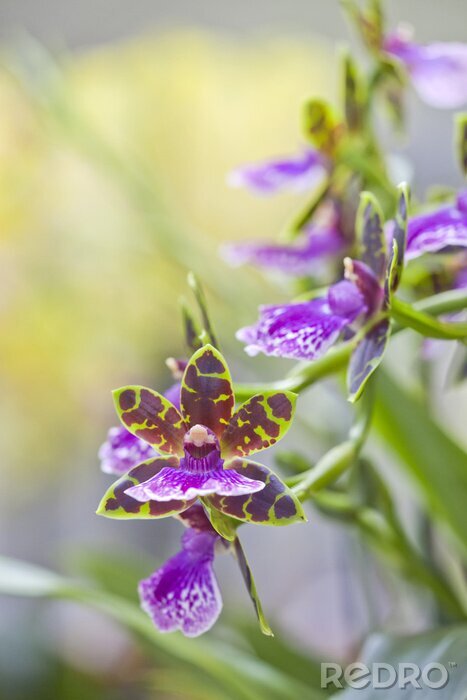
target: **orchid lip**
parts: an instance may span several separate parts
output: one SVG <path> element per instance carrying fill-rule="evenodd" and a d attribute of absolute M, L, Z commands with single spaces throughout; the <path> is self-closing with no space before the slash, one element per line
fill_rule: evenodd
<path fill-rule="evenodd" d="M 224 461 L 221 458 L 219 442 L 214 433 L 202 424 L 196 424 L 189 429 L 184 438 L 184 456 L 180 461 L 180 467 L 186 471 L 195 474 L 206 474 L 217 469 L 222 469 Z"/>

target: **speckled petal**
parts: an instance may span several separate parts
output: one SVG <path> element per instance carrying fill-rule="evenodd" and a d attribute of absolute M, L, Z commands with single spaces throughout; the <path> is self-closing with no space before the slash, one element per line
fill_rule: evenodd
<path fill-rule="evenodd" d="M 181 399 L 181 410 L 188 427 L 198 424 L 204 425 L 220 437 L 233 412 L 234 398 L 230 373 L 224 358 L 215 348 L 207 344 L 194 353 L 187 366 L 182 380 Z"/>
<path fill-rule="evenodd" d="M 264 488 L 264 482 L 253 480 L 232 470 L 218 469 L 202 474 L 195 474 L 179 468 L 175 469 L 169 467 L 162 470 L 152 478 L 145 482 L 127 489 L 126 494 L 138 501 L 144 502 L 153 500 L 157 501 L 188 500 L 198 497 L 213 494 L 236 496 L 253 493 Z"/>
<path fill-rule="evenodd" d="M 268 392 L 254 396 L 241 405 L 232 417 L 221 438 L 221 446 L 222 454 L 226 459 L 230 456 L 240 456 L 244 457 L 265 449 L 278 442 L 286 433 L 290 427 L 294 412 L 296 399 L 296 395 L 290 392 Z"/>
<path fill-rule="evenodd" d="M 465 192 L 459 194 L 456 204 L 444 206 L 423 214 L 410 218 L 408 223 L 406 259 L 413 259 L 425 253 L 433 253 L 441 251 L 450 246 L 467 247 L 467 210 L 465 206 Z"/>
<path fill-rule="evenodd" d="M 248 460 L 234 459 L 228 466 L 232 468 L 227 471 L 235 470 L 243 476 L 263 482 L 264 488 L 256 493 L 233 497 L 216 495 L 207 496 L 207 500 L 212 507 L 224 514 L 242 521 L 266 525 L 273 525 L 278 526 L 306 520 L 301 503 L 292 491 L 273 472 L 263 465 Z"/>
<path fill-rule="evenodd" d="M 184 534 L 182 541 L 182 551 L 170 559 L 157 571 L 138 585 L 142 609 L 148 613 L 157 628 L 162 632 L 181 630 L 183 634 L 189 637 L 196 637 L 210 629 L 216 621 L 222 608 L 222 599 L 216 578 L 213 571 L 214 547 L 219 538 L 216 534 L 189 529 Z"/>
<path fill-rule="evenodd" d="M 114 391 L 113 395 L 116 409 L 122 423 L 125 427 L 137 437 L 145 441 L 153 447 L 160 453 L 166 455 L 183 455 L 183 439 L 187 428 L 178 410 L 163 396 L 154 390 L 139 386 L 126 386 Z"/>
<path fill-rule="evenodd" d="M 299 359 L 313 360 L 325 354 L 346 327 L 366 308 L 363 298 L 352 284 L 344 281 L 330 288 L 328 296 L 314 299 L 304 303 L 260 307 L 260 317 L 257 324 L 237 331 L 237 338 L 247 344 L 246 352 L 252 356 L 261 352 L 267 355 Z M 339 293 L 344 289 L 351 291 L 348 297 Z"/>

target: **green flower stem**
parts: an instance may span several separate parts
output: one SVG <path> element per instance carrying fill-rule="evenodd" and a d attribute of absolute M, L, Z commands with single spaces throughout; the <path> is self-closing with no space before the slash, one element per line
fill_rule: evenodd
<path fill-rule="evenodd" d="M 301 474 L 301 480 L 292 488 L 299 499 L 303 502 L 339 478 L 347 469 L 353 465 L 365 442 L 370 427 L 373 403 L 372 383 L 370 381 L 363 399 L 358 406 L 357 418 L 349 433 L 348 439 L 330 450 L 308 471 Z"/>
<path fill-rule="evenodd" d="M 280 391 L 288 390 L 299 393 L 318 380 L 335 373 L 346 367 L 355 344 L 355 339 L 341 345 L 330 351 L 320 359 L 306 364 L 298 371 L 282 380 L 265 384 L 236 384 L 235 389 L 236 396 L 238 401 L 244 401 L 256 394 L 271 390 Z M 454 312 L 467 308 L 467 290 L 453 290 L 429 297 L 409 307 L 416 312 L 423 312 L 423 317 L 426 321 L 425 314 L 436 315 Z M 402 331 L 404 327 L 394 328 L 393 334 Z M 441 324 L 450 326 L 459 324 Z M 456 339 L 457 335 L 449 337 Z M 394 307 L 394 298 L 392 302 Z"/>
<path fill-rule="evenodd" d="M 401 326 L 410 327 L 425 336 L 436 338 L 445 339 L 465 340 L 467 337 L 467 323 L 443 322 L 424 312 L 416 309 L 411 305 L 396 298 L 391 301 L 391 315 Z"/>

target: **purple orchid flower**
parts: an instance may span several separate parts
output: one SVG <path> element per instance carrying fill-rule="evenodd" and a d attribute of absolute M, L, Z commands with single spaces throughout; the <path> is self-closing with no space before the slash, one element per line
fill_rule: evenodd
<path fill-rule="evenodd" d="M 434 107 L 452 109 L 462 107 L 467 101 L 467 44 L 459 43 L 446 43 L 438 42 L 427 45 L 421 45 L 411 41 L 411 31 L 402 28 L 394 33 L 387 36 L 383 42 L 383 50 L 398 59 L 404 64 L 419 95 L 424 101 Z"/>
<path fill-rule="evenodd" d="M 329 288 L 325 296 L 300 303 L 260 307 L 260 317 L 257 324 L 239 330 L 236 337 L 247 344 L 245 350 L 251 357 L 261 352 L 267 355 L 298 359 L 314 360 L 323 355 L 337 340 L 346 329 L 350 331 L 352 323 L 367 311 L 365 297 L 353 282 L 343 280 Z"/>
<path fill-rule="evenodd" d="M 170 632 L 180 629 L 187 637 L 196 637 L 210 629 L 216 621 L 222 609 L 222 599 L 213 567 L 214 556 L 217 551 L 225 550 L 231 545 L 213 529 L 201 505 L 195 504 L 179 516 L 183 523 L 187 528 L 181 539 L 182 549 L 148 578 L 140 582 L 139 587 L 141 605 L 161 632 Z"/>
<path fill-rule="evenodd" d="M 295 495 L 269 469 L 246 458 L 276 443 L 288 430 L 294 412 L 295 395 L 289 392 L 270 392 L 254 396 L 233 412 L 234 397 L 229 371 L 221 354 L 209 344 L 194 353 L 185 370 L 180 395 L 180 411 L 162 395 L 150 389 L 136 386 L 125 387 L 114 392 L 115 404 L 122 423 L 136 437 L 145 441 L 161 455 L 145 461 L 133 468 L 108 489 L 101 502 L 97 513 L 114 518 L 157 518 L 180 513 L 193 505 L 198 497 L 203 497 L 206 507 L 240 520 L 265 524 L 285 524 L 304 519 L 302 507 Z"/>
<path fill-rule="evenodd" d="M 115 426 L 109 429 L 106 440 L 99 449 L 98 456 L 101 463 L 101 469 L 104 473 L 120 475 L 125 473 L 138 464 L 153 457 L 157 456 L 157 452 L 147 443 L 134 435 L 122 426 Z M 166 363 L 176 381 L 163 395 L 179 409 L 180 405 L 180 392 L 182 375 L 187 363 L 183 360 L 168 357 Z"/>
<path fill-rule="evenodd" d="M 362 194 L 357 220 L 357 227 L 360 232 L 360 260 L 344 259 L 345 279 L 328 288 L 326 295 L 299 303 L 260 307 L 260 319 L 256 324 L 239 330 L 236 337 L 247 344 L 245 351 L 252 356 L 261 353 L 293 359 L 314 360 L 324 355 L 339 338 L 348 339 L 355 334 L 355 330 L 369 324 L 368 329 L 354 349 L 349 365 L 348 383 L 351 401 L 357 399 L 369 377 L 381 361 L 390 334 L 390 323 L 386 312 L 400 281 L 402 271 L 406 241 L 408 192 L 402 184 L 394 227 L 392 251 L 388 256 L 380 209 L 375 199 L 368 193 Z"/>
<path fill-rule="evenodd" d="M 269 195 L 285 189 L 301 192 L 311 189 L 321 181 L 327 169 L 327 162 L 324 156 L 316 150 L 306 149 L 296 155 L 269 160 L 261 163 L 243 165 L 231 172 L 228 177 L 228 184 L 233 187 L 247 188 L 257 194 L 264 195 Z"/>
<path fill-rule="evenodd" d="M 406 259 L 413 259 L 425 253 L 435 253 L 450 247 L 467 247 L 467 190 L 459 194 L 454 204 L 443 206 L 431 212 L 421 214 L 410 219 L 408 225 Z"/>
<path fill-rule="evenodd" d="M 319 272 L 324 260 L 329 259 L 344 251 L 348 247 L 348 243 L 340 230 L 339 223 L 339 217 L 335 206 L 325 204 L 320 209 L 314 223 L 308 226 L 297 239 L 288 244 L 258 243 L 253 242 L 232 244 L 223 247 L 221 252 L 225 260 L 233 266 L 237 266 L 248 263 L 267 269 L 279 271 L 286 275 L 301 276 Z"/>

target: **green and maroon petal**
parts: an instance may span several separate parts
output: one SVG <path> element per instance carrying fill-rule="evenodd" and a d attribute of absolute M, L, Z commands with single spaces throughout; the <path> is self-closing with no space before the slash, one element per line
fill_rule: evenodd
<path fill-rule="evenodd" d="M 181 397 L 181 411 L 188 427 L 198 424 L 204 425 L 220 437 L 232 415 L 234 403 L 234 398 L 230 373 L 224 358 L 212 345 L 205 345 L 192 356 L 187 366 L 182 380 Z"/>
<path fill-rule="evenodd" d="M 372 328 L 366 335 L 353 352 L 349 364 L 347 378 L 349 397 L 350 402 L 356 401 L 361 395 L 367 381 L 379 365 L 383 357 L 390 335 L 390 323 L 389 319 L 383 319 Z"/>
<path fill-rule="evenodd" d="M 280 392 L 274 391 L 256 395 L 247 401 L 234 413 L 221 437 L 221 452 L 223 457 L 227 459 L 232 456 L 239 457 L 245 457 L 267 448 L 279 441 L 289 429 L 295 409 L 296 395 L 291 392 Z"/>
<path fill-rule="evenodd" d="M 132 469 L 125 475 L 115 482 L 107 491 L 102 499 L 96 512 L 106 517 L 118 519 L 146 519 L 159 518 L 178 514 L 192 505 L 196 499 L 186 500 L 156 501 L 140 502 L 125 493 L 128 488 L 138 485 L 153 477 L 165 467 L 174 465 L 174 458 L 155 458 L 142 463 Z"/>
<path fill-rule="evenodd" d="M 162 395 L 148 388 L 137 386 L 128 386 L 115 390 L 113 393 L 116 409 L 122 423 L 129 431 L 152 446 L 157 452 L 167 455 L 183 455 L 183 439 L 187 428 L 179 411 Z"/>
<path fill-rule="evenodd" d="M 244 476 L 259 481 L 263 481 L 265 486 L 261 491 L 243 496 L 222 496 L 212 495 L 208 496 L 204 499 L 214 508 L 224 514 L 242 521 L 266 525 L 280 526 L 306 520 L 301 503 L 295 495 L 273 472 L 263 465 L 248 460 L 236 459 L 230 463 L 229 468 L 233 468 Z"/>
<path fill-rule="evenodd" d="M 385 287 L 385 304 L 389 305 L 391 296 L 396 291 L 399 286 L 403 271 L 407 237 L 407 223 L 408 213 L 409 193 L 407 185 L 403 184 L 399 186 L 399 196 L 396 216 L 394 222 L 393 236 L 391 256 L 387 268 Z"/>
<path fill-rule="evenodd" d="M 360 249 L 359 259 L 371 269 L 381 283 L 384 278 L 387 264 L 386 247 L 386 240 L 383 228 L 383 215 L 376 199 L 370 192 L 364 192 L 361 194 L 356 223 L 357 238 Z"/>

